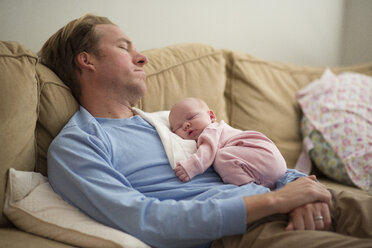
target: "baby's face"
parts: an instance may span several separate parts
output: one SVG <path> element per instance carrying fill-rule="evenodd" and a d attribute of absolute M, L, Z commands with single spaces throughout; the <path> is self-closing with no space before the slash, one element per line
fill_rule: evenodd
<path fill-rule="evenodd" d="M 187 99 L 180 102 L 173 106 L 172 110 L 169 116 L 171 130 L 179 136 L 184 139 L 189 139 L 197 141 L 198 138 L 202 132 L 210 123 L 214 122 L 214 116 L 213 112 L 206 108 L 201 107 L 195 100 Z M 213 115 L 213 119 L 210 113 L 210 111 Z"/>

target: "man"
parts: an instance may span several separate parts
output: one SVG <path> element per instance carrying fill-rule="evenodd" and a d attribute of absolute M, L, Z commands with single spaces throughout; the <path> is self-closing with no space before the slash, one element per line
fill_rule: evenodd
<path fill-rule="evenodd" d="M 88 15 L 72 21 L 61 29 L 46 42 L 40 53 L 41 61 L 57 73 L 71 88 L 81 107 L 51 144 L 48 154 L 48 173 L 52 188 L 66 200 L 100 222 L 131 234 L 154 247 L 210 247 L 240 247 L 295 246 L 301 239 L 301 245 L 311 248 L 314 241 L 319 246 L 338 247 L 346 244 L 355 247 L 369 247 L 371 240 L 354 238 L 324 231 L 331 227 L 331 210 L 337 214 L 336 219 L 343 223 L 347 223 L 342 204 L 336 199 L 337 205 L 332 203 L 330 192 L 312 176 L 308 177 L 294 170 L 289 170 L 278 180 L 276 191 L 251 183 L 240 187 L 223 183 L 216 173 L 211 169 L 185 184 L 178 179 L 170 166 L 159 137 L 154 127 L 133 112 L 132 108 L 146 93 L 145 74 L 142 68 L 147 62 L 147 58 L 136 51 L 133 42 L 124 32 L 106 18 Z M 353 223 L 360 227 L 348 231 L 337 223 L 333 223 L 337 231 L 355 235 L 361 230 L 365 231 L 362 237 L 371 239 L 372 231 L 364 227 L 371 224 L 371 214 L 365 209 L 372 200 L 367 197 L 368 202 L 360 205 L 360 210 L 347 212 L 348 216 L 361 215 L 360 221 Z"/>

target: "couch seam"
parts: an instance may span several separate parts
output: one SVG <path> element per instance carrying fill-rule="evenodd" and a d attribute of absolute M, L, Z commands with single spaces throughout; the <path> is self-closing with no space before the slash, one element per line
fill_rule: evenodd
<path fill-rule="evenodd" d="M 38 147 L 39 147 L 38 140 L 38 134 L 39 136 L 38 128 L 40 121 L 39 123 L 40 111 L 40 103 L 42 90 L 44 85 L 41 85 L 40 78 L 36 70 L 36 64 L 35 66 L 35 77 L 37 81 L 37 118 L 35 126 L 35 166 L 34 170 L 36 173 L 36 171 L 40 172 L 39 169 L 39 165 L 38 160 L 39 156 Z"/>
<path fill-rule="evenodd" d="M 234 70 L 235 63 L 234 60 L 231 59 L 231 52 L 227 52 L 228 60 L 226 60 L 226 80 L 225 93 L 227 89 L 229 92 L 229 102 L 230 100 L 229 106 L 226 106 L 228 113 L 229 124 L 230 124 L 231 126 L 234 113 L 233 103 L 235 103 L 235 100 L 232 93 L 233 93 L 234 88 L 233 81 L 235 75 Z M 231 67 L 228 71 L 227 61 L 231 66 Z"/>
<path fill-rule="evenodd" d="M 202 56 L 196 57 L 198 58 L 189 59 L 181 63 L 178 63 L 167 67 L 159 71 L 150 74 L 146 77 L 154 76 L 162 73 L 169 70 L 173 69 L 173 68 L 181 66 L 195 61 L 200 60 L 213 55 L 222 55 L 224 54 L 220 51 L 214 51 L 216 52 L 206 54 Z"/>
<path fill-rule="evenodd" d="M 295 74 L 302 73 L 304 72 L 300 69 L 297 69 L 295 70 L 287 68 L 283 68 L 277 65 L 274 65 L 266 61 L 259 61 L 252 59 L 236 59 L 237 61 L 242 62 L 248 61 L 249 62 L 253 64 L 264 65 L 269 66 L 277 70 L 284 71 L 289 71 L 291 74 Z M 308 67 L 305 65 L 294 65 L 284 63 L 281 65 L 286 67 L 289 66 L 299 66 Z M 318 70 L 325 68 L 325 66 L 318 66 L 312 67 L 313 69 Z M 319 74 L 315 72 L 314 72 L 310 72 L 310 74 Z M 282 62 L 277 62 L 280 63 Z"/>
<path fill-rule="evenodd" d="M 2 57 L 15 58 L 28 57 L 36 60 L 37 63 L 38 59 L 36 56 L 35 56 L 28 54 L 21 54 L 14 56 L 16 55 L 0 54 L 0 57 Z"/>
<path fill-rule="evenodd" d="M 72 90 L 66 85 L 62 82 L 64 84 L 62 85 L 59 83 L 58 83 L 51 81 L 46 81 L 45 80 L 44 85 L 48 84 L 55 85 L 55 86 L 63 88 L 70 91 Z"/>

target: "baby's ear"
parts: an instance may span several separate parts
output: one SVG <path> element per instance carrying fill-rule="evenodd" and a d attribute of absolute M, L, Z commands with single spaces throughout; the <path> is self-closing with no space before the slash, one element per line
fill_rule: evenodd
<path fill-rule="evenodd" d="M 211 110 L 209 110 L 208 113 L 210 117 L 212 123 L 216 122 L 216 117 L 213 111 Z"/>

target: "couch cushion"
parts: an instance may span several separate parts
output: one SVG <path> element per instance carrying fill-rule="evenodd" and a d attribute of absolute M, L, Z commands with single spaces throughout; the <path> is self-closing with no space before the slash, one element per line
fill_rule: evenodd
<path fill-rule="evenodd" d="M 18 171 L 10 168 L 4 212 L 16 226 L 25 231 L 51 239 L 79 247 L 100 248 L 106 247 L 129 248 L 149 248 L 149 246 L 132 236 L 128 234 L 101 224 L 92 219 L 65 201 L 53 191 L 47 179 L 39 173 Z"/>
<path fill-rule="evenodd" d="M 309 82 L 319 77 L 324 69 L 320 68 L 290 65 L 279 63 L 265 61 L 251 56 L 233 52 L 231 56 L 232 63 L 228 66 L 230 76 L 227 87 L 227 96 L 230 101 L 228 108 L 230 116 L 231 125 L 239 129 L 260 131 L 270 138 L 278 147 L 286 160 L 288 167 L 293 168 L 301 150 L 300 119 L 300 109 L 295 97 L 295 93 Z"/>
<path fill-rule="evenodd" d="M 78 109 L 79 105 L 71 93 L 70 89 L 66 86 L 52 70 L 41 64 L 37 64 L 36 69 L 40 84 L 40 93 L 39 116 L 36 129 L 37 131 L 37 146 L 38 152 L 37 163 L 35 171 L 39 172 L 46 176 L 47 174 L 47 164 L 46 160 L 48 148 L 52 140 L 59 132 Z"/>
<path fill-rule="evenodd" d="M 147 93 L 137 106 L 147 112 L 163 110 L 169 110 L 176 101 L 189 96 L 197 97 L 206 101 L 210 108 L 214 110 L 219 120 L 223 119 L 227 122 L 226 106 L 224 98 L 224 92 L 226 83 L 225 62 L 224 56 L 222 51 L 217 50 L 210 46 L 201 44 L 181 44 L 162 48 L 149 50 L 142 53 L 149 58 L 149 62 L 144 68 L 147 74 Z"/>
<path fill-rule="evenodd" d="M 69 245 L 48 239 L 22 231 L 18 229 L 14 228 L 1 228 L 0 231 L 1 242 L 0 247 L 7 248 L 50 248 L 74 248 L 74 246 Z"/>
<path fill-rule="evenodd" d="M 37 117 L 37 104 L 38 84 L 35 75 L 35 66 L 37 62 L 37 57 L 32 51 L 24 49 L 22 46 L 14 42 L 0 42 L 0 138 L 1 142 L 0 157 L 1 164 L 0 171 L 0 211 L 2 213 L 7 172 L 9 168 L 13 168 L 30 171 L 34 170 L 35 164 L 35 128 Z M 9 223 L 2 214 L 0 221 L 0 226 L 7 226 Z"/>
<path fill-rule="evenodd" d="M 295 97 L 297 91 L 314 80 L 320 78 L 326 67 L 305 66 L 266 61 L 255 57 L 237 52 L 228 52 L 228 80 L 226 88 L 227 110 L 229 114 L 230 124 L 234 127 L 245 130 L 254 130 L 262 132 L 275 142 L 285 158 L 289 168 L 294 168 L 302 147 L 302 139 L 300 131 L 301 110 Z M 345 67 L 330 67 L 337 74 L 346 71 L 353 71 L 369 75 L 372 74 L 372 65 L 368 64 Z"/>

